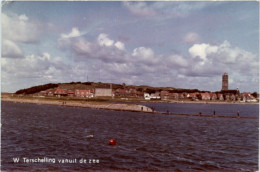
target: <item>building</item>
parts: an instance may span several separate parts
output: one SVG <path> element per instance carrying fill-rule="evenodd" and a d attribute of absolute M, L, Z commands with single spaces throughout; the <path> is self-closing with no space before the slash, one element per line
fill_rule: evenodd
<path fill-rule="evenodd" d="M 91 97 L 91 94 L 89 88 L 88 90 L 84 90 L 76 89 L 75 92 L 76 97 Z"/>
<path fill-rule="evenodd" d="M 222 91 L 228 90 L 228 74 L 226 73 L 224 73 L 222 77 Z"/>
<path fill-rule="evenodd" d="M 169 98 L 169 93 L 170 95 L 169 91 L 161 91 L 160 95 L 161 93 L 161 99 L 164 100 L 168 100 Z"/>
<path fill-rule="evenodd" d="M 203 93 L 200 93 L 202 101 L 203 100 L 210 100 L 210 98 L 211 98 L 209 93 L 207 92 Z"/>
<path fill-rule="evenodd" d="M 160 94 L 160 92 L 154 92 L 156 93 L 151 93 L 150 98 L 150 99 L 157 100 L 161 99 Z"/>
<path fill-rule="evenodd" d="M 74 97 L 74 91 L 72 90 L 68 90 L 67 93 L 69 97 Z"/>
<path fill-rule="evenodd" d="M 95 88 L 95 97 L 112 97 L 112 89 L 110 88 Z"/>
<path fill-rule="evenodd" d="M 54 93 L 54 95 L 58 97 L 63 96 L 67 96 L 68 94 L 66 89 L 58 88 L 57 88 Z"/>
<path fill-rule="evenodd" d="M 144 93 L 144 99 L 146 100 L 150 100 L 151 98 L 149 93 Z"/>

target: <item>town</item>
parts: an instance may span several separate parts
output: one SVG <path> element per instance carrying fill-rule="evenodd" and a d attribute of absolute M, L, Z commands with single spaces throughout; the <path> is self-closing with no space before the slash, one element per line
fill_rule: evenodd
<path fill-rule="evenodd" d="M 58 97 L 56 98 L 64 97 L 90 99 L 105 98 L 121 100 L 139 100 L 152 101 L 156 100 L 165 101 L 199 101 L 226 102 L 251 102 L 255 103 L 259 102 L 259 94 L 255 92 L 253 93 L 248 92 L 244 92 L 240 93 L 239 89 L 232 90 L 228 89 L 228 74 L 224 73 L 222 77 L 222 87 L 221 91 L 214 92 L 206 91 L 201 91 L 197 89 L 178 89 L 170 87 L 161 87 L 137 86 L 122 84 L 103 83 L 85 82 L 87 83 L 76 82 L 60 84 L 49 84 L 42 86 L 38 86 L 27 89 L 20 90 L 15 93 L 21 96 L 27 94 L 39 97 Z"/>

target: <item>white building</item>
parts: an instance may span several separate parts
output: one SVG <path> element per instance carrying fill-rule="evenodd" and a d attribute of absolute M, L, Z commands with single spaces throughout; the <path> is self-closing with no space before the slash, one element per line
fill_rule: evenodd
<path fill-rule="evenodd" d="M 150 94 L 148 93 L 144 93 L 144 99 L 146 100 L 150 100 L 151 98 Z"/>
<path fill-rule="evenodd" d="M 95 88 L 95 97 L 111 97 L 112 95 L 112 89 L 110 88 Z"/>

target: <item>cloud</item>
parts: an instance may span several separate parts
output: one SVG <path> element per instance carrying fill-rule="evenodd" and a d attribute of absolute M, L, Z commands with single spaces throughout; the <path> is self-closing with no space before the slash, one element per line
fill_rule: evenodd
<path fill-rule="evenodd" d="M 151 48 L 141 47 L 137 47 L 139 48 L 135 48 L 132 53 L 132 57 L 133 57 L 132 59 L 136 61 L 141 61 L 147 63 L 154 63 L 156 62 L 156 58 L 154 57 L 154 53 L 152 49 Z"/>
<path fill-rule="evenodd" d="M 61 38 L 64 39 L 76 37 L 80 36 L 80 32 L 79 32 L 78 28 L 75 27 L 71 29 L 73 30 L 68 34 L 61 34 Z"/>
<path fill-rule="evenodd" d="M 172 2 L 168 1 L 170 2 L 148 2 L 150 3 L 144 2 L 123 2 L 123 6 L 127 8 L 131 14 L 135 15 L 135 16 L 151 18 L 152 19 L 157 18 L 166 19 L 180 17 L 187 17 L 191 13 L 213 5 L 213 4 L 214 3 L 204 2 Z M 215 3 L 214 5 L 218 5 L 222 3 L 220 3 Z"/>
<path fill-rule="evenodd" d="M 32 20 L 24 14 L 23 14 L 19 16 L 17 14 L 13 14 L 7 15 L 4 13 L 2 13 L 2 31 L 3 39 L 10 40 L 15 42 L 28 43 L 33 43 L 38 42 L 40 38 L 39 37 L 42 31 L 43 26 L 41 23 Z"/>
<path fill-rule="evenodd" d="M 173 55 L 169 57 L 169 62 L 172 62 L 169 64 L 174 65 L 181 67 L 188 67 L 189 65 L 186 59 L 185 60 L 182 56 L 178 55 Z"/>
<path fill-rule="evenodd" d="M 228 41 L 224 41 L 224 42 L 218 45 L 212 45 L 204 43 L 200 44 L 194 44 L 189 50 L 190 55 L 193 66 L 190 69 L 185 71 L 187 75 L 194 76 L 215 76 L 221 74 L 225 72 L 234 73 L 239 73 L 246 76 L 257 75 L 259 74 L 258 69 L 259 65 L 258 64 L 258 60 L 256 55 L 244 50 L 237 47 L 233 47 Z"/>
<path fill-rule="evenodd" d="M 126 1 L 122 3 L 124 4 L 123 5 L 134 15 L 144 17 L 152 17 L 156 15 L 157 14 L 155 10 L 150 6 L 147 5 L 146 2 L 130 2 Z"/>
<path fill-rule="evenodd" d="M 107 46 L 108 47 L 114 45 L 114 41 L 110 39 L 109 39 L 107 34 L 102 33 L 100 34 L 99 34 L 98 38 L 98 42 L 100 46 Z"/>
<path fill-rule="evenodd" d="M 116 47 L 120 50 L 125 50 L 125 46 L 124 43 L 123 43 L 119 41 L 118 40 L 115 44 Z"/>
<path fill-rule="evenodd" d="M 3 40 L 2 43 L 2 57 L 9 58 L 22 58 L 24 57 L 24 53 L 20 48 L 19 46 L 18 46 L 13 42 L 9 40 Z"/>
<path fill-rule="evenodd" d="M 237 47 L 234 47 L 227 41 L 214 45 L 207 43 L 196 43 L 192 45 L 187 50 L 188 54 L 184 56 L 180 54 L 170 54 L 168 55 L 155 53 L 157 52 L 150 47 L 144 47 L 142 46 L 134 48 L 132 51 L 127 49 L 123 43 L 114 39 L 110 38 L 108 34 L 104 33 L 100 33 L 92 40 L 88 40 L 82 36 L 66 38 L 68 44 L 65 44 L 65 48 L 72 53 L 76 61 L 80 61 L 80 64 L 89 66 L 87 73 L 97 79 L 100 71 L 101 75 L 101 80 L 109 82 L 115 81 L 120 83 L 126 81 L 131 83 L 140 84 L 147 83 L 156 84 L 155 80 L 161 83 L 175 83 L 176 78 L 182 82 L 181 86 L 190 85 L 189 81 L 194 81 L 194 79 L 187 79 L 194 77 L 199 78 L 206 82 L 210 82 L 210 79 L 220 77 L 225 72 L 229 72 L 231 77 L 233 73 L 240 73 L 240 77 L 258 76 L 258 60 L 256 55 Z M 195 40 L 192 36 L 187 36 L 190 43 Z M 195 88 L 201 88 L 198 84 L 194 84 Z M 233 80 L 239 80 L 234 75 Z M 197 35 L 191 32 L 191 35 Z M 83 71 L 84 67 L 80 67 Z"/>
<path fill-rule="evenodd" d="M 108 35 L 104 33 L 100 33 L 95 41 L 90 41 L 86 40 L 83 36 L 74 37 L 70 37 L 66 36 L 64 39 L 64 35 L 72 35 L 73 32 L 77 34 L 77 35 L 81 35 L 79 30 L 74 28 L 74 31 L 73 31 L 69 34 L 61 34 L 60 38 L 58 40 L 58 47 L 67 50 L 76 55 L 76 59 L 79 60 L 96 59 L 107 62 L 113 62 L 115 61 L 121 63 L 119 62 L 124 62 L 126 54 L 125 46 L 124 43 L 110 39 Z M 75 32 L 75 30 L 77 30 L 77 32 Z"/>
<path fill-rule="evenodd" d="M 188 44 L 192 44 L 197 43 L 200 41 L 200 37 L 197 33 L 191 32 L 187 33 L 183 38 L 183 42 Z"/>
<path fill-rule="evenodd" d="M 11 90 L 6 90 L 13 92 L 19 89 L 28 87 L 33 86 L 39 84 L 44 84 L 52 82 L 69 81 L 73 78 L 70 77 L 71 66 L 67 65 L 61 61 L 57 61 L 58 57 L 53 57 L 48 53 L 44 53 L 40 55 L 35 55 L 33 54 L 29 55 L 24 58 L 18 58 L 14 59 L 6 58 L 1 58 L 2 66 L 1 65 L 2 72 L 1 70 L 2 77 L 1 75 L 2 82 L 5 88 L 6 89 L 13 89 Z"/>
<path fill-rule="evenodd" d="M 204 44 L 194 44 L 190 49 L 189 47 L 189 52 L 192 58 L 196 58 L 197 57 L 201 59 L 202 60 L 202 64 L 207 60 L 207 56 L 212 53 L 216 53 L 218 49 L 218 47 L 216 46 L 212 46 L 208 44 L 202 43 Z"/>

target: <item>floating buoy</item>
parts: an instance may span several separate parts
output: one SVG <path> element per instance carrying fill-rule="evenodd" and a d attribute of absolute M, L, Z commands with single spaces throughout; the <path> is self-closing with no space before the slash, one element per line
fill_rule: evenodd
<path fill-rule="evenodd" d="M 109 141 L 109 145 L 115 145 L 116 144 L 116 140 L 114 139 L 110 139 Z"/>

